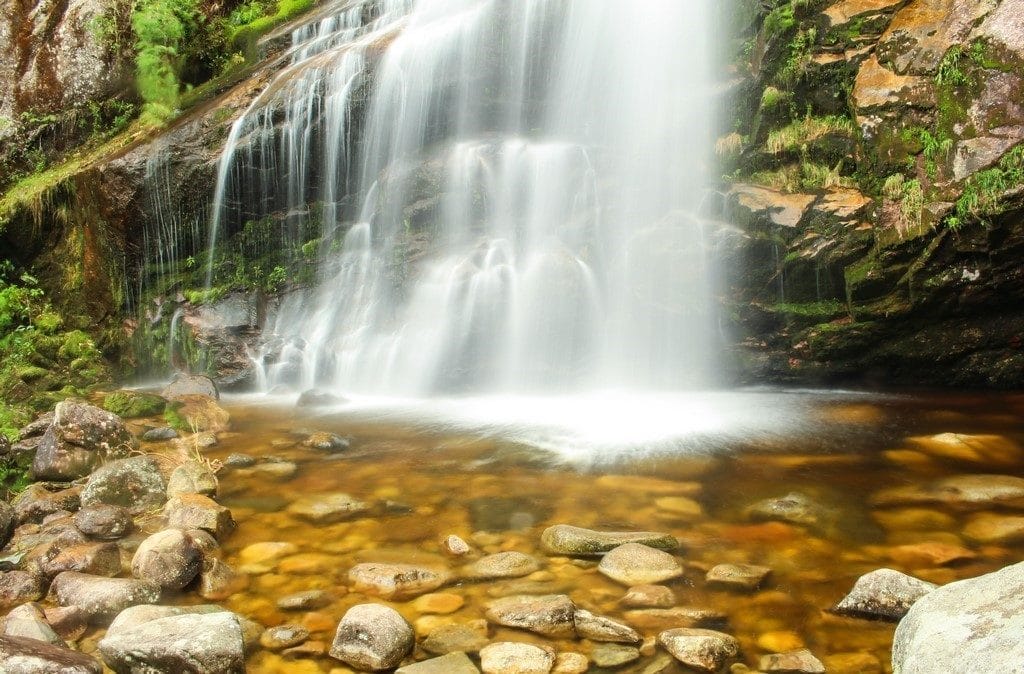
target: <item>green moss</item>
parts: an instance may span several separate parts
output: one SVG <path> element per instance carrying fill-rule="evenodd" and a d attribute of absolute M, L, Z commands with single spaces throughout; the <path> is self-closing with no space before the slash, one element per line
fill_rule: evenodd
<path fill-rule="evenodd" d="M 52 335 L 58 332 L 63 326 L 63 319 L 58 313 L 51 311 L 44 311 L 33 319 L 33 325 L 44 334 Z"/>
<path fill-rule="evenodd" d="M 298 16 L 311 8 L 314 0 L 278 0 L 274 13 L 260 16 L 242 25 L 231 28 L 228 33 L 228 41 L 232 46 L 245 52 L 250 53 L 257 39 L 275 27 Z M 257 7 L 266 9 L 260 2 Z"/>
<path fill-rule="evenodd" d="M 176 430 L 188 432 L 191 428 L 187 420 L 178 413 L 178 408 L 179 410 L 182 404 L 172 402 L 167 405 L 163 414 L 166 424 Z"/>
<path fill-rule="evenodd" d="M 106 396 L 103 403 L 103 408 L 123 418 L 134 418 L 155 416 L 164 413 L 166 405 L 166 400 L 157 395 L 131 391 L 117 391 Z"/>
<path fill-rule="evenodd" d="M 847 117 L 833 115 L 818 117 L 808 115 L 801 119 L 795 120 L 785 127 L 770 132 L 766 141 L 766 149 L 769 153 L 776 154 L 788 151 L 795 151 L 829 134 L 840 134 L 851 138 L 855 133 L 855 127 L 853 121 Z"/>
<path fill-rule="evenodd" d="M 976 173 L 965 182 L 962 193 L 956 204 L 955 214 L 947 219 L 948 226 L 955 229 L 973 218 L 985 222 L 990 218 L 1007 210 L 1002 198 L 1007 192 L 1024 184 L 1024 145 L 1018 145 L 1001 159 L 996 167 Z"/>
<path fill-rule="evenodd" d="M 802 303 L 780 303 L 773 306 L 768 309 L 775 313 L 786 314 L 804 317 L 833 317 L 842 314 L 846 312 L 846 305 L 838 300 L 827 300 L 825 301 Z"/>
<path fill-rule="evenodd" d="M 189 289 L 182 292 L 188 302 L 195 305 L 199 305 L 214 304 L 224 297 L 231 288 L 227 284 L 206 289 Z"/>
<path fill-rule="evenodd" d="M 66 334 L 63 339 L 63 343 L 58 352 L 58 357 L 69 360 L 76 360 L 82 358 L 94 360 L 101 357 L 91 337 L 81 330 L 75 330 Z"/>

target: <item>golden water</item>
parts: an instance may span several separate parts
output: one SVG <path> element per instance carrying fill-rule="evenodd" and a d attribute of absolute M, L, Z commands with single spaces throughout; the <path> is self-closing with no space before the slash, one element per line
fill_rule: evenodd
<path fill-rule="evenodd" d="M 481 620 L 486 602 L 530 583 L 535 591 L 568 593 L 579 606 L 620 620 L 625 609 L 618 603 L 627 589 L 599 574 L 593 562 L 545 556 L 538 544 L 545 527 L 562 522 L 597 529 L 666 531 L 680 538 L 685 577 L 669 583 L 680 605 L 716 609 L 729 617 L 722 629 L 740 639 L 743 663 L 755 668 L 760 654 L 805 645 L 834 671 L 887 671 L 894 624 L 840 617 L 827 612 L 863 573 L 886 566 L 938 583 L 976 576 L 1022 559 L 1024 544 L 978 544 L 963 536 L 962 525 L 971 514 L 940 506 L 872 510 L 870 495 L 884 488 L 927 482 L 943 475 L 976 472 L 1022 475 L 1020 457 L 1022 396 L 845 398 L 820 406 L 814 413 L 823 430 L 816 436 L 766 444 L 741 441 L 712 457 L 631 455 L 587 472 L 558 464 L 541 453 L 490 438 L 341 417 L 303 417 L 292 409 L 231 405 L 232 431 L 208 455 L 219 460 L 240 451 L 258 458 L 272 455 L 298 463 L 298 473 L 288 480 L 226 468 L 221 473 L 221 502 L 230 507 L 239 526 L 224 546 L 226 560 L 237 569 L 247 565 L 238 553 L 256 542 L 289 542 L 298 548 L 253 576 L 248 587 L 223 604 L 268 626 L 297 621 L 311 630 L 313 639 L 329 646 L 339 619 L 351 605 L 380 600 L 346 590 L 349 567 L 364 560 L 440 564 L 456 570 L 461 563 L 444 556 L 440 542 L 451 533 L 462 537 L 482 554 L 514 549 L 543 559 L 544 569 L 528 579 L 454 583 L 438 591 L 464 598 L 462 607 L 447 615 L 430 615 L 415 600 L 390 604 L 416 626 L 419 639 L 440 623 Z M 402 503 L 408 509 L 319 527 L 295 518 L 283 509 L 294 499 L 340 491 L 365 501 Z M 969 456 L 939 458 L 891 451 L 909 447 L 906 437 L 948 432 L 999 435 L 1001 466 L 978 462 Z M 793 492 L 805 493 L 835 514 L 828 524 L 811 529 L 779 522 L 753 523 L 745 518 L 744 508 L 759 499 Z M 713 565 L 727 562 L 766 565 L 774 571 L 763 589 L 750 593 L 708 589 L 703 574 Z M 288 658 L 261 650 L 248 664 L 253 672 L 316 672 L 347 671 L 327 655 Z M 330 457 L 302 446 L 298 428 L 337 432 L 353 439 L 350 451 Z M 325 589 L 333 599 L 325 609 L 286 613 L 275 606 L 278 597 L 309 589 Z M 962 546 L 975 557 L 951 564 L 935 563 L 920 542 Z M 528 633 L 490 626 L 490 640 L 545 641 Z M 552 643 L 560 651 L 590 652 L 589 641 Z M 639 672 L 650 656 L 633 665 Z M 660 630 L 640 630 L 649 638 Z"/>

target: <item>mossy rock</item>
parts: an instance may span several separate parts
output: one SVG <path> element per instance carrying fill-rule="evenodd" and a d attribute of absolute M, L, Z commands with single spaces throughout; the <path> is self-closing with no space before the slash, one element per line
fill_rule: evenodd
<path fill-rule="evenodd" d="M 63 318 L 57 313 L 50 311 L 46 311 L 36 316 L 33 322 L 34 326 L 41 332 L 48 335 L 53 335 L 60 331 L 64 324 Z"/>
<path fill-rule="evenodd" d="M 167 403 L 165 399 L 157 395 L 132 391 L 122 390 L 110 394 L 104 399 L 103 408 L 123 418 L 134 418 L 155 416 L 164 413 Z"/>

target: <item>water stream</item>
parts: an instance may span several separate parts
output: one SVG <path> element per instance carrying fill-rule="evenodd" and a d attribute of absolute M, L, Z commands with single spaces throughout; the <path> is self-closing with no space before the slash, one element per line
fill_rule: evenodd
<path fill-rule="evenodd" d="M 710 304 L 714 281 L 696 211 L 706 181 L 711 119 L 711 1 L 646 0 L 630 3 L 534 0 L 423 0 L 345 3 L 336 14 L 294 32 L 290 64 L 234 125 L 222 156 L 213 209 L 212 245 L 229 230 L 272 211 L 287 213 L 280 226 L 297 230 L 319 219 L 321 276 L 314 288 L 291 294 L 267 320 L 265 346 L 255 358 L 267 387 L 329 387 L 351 392 L 412 396 L 472 392 L 574 392 L 617 386 L 640 390 L 698 388 L 717 383 L 717 334 Z"/>

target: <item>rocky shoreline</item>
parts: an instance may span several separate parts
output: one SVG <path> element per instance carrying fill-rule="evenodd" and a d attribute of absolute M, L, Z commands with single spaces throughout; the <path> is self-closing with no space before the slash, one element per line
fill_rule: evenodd
<path fill-rule="evenodd" d="M 10 448 L 40 479 L 10 502 L 0 502 L 0 608 L 0 650 L 5 672 L 114 672 L 395 671 L 405 674 L 480 672 L 491 674 L 598 672 L 884 672 L 1012 671 L 1021 653 L 1018 640 L 1007 641 L 1017 628 L 1024 564 L 963 582 L 935 583 L 884 567 L 863 575 L 836 604 L 822 609 L 845 620 L 897 623 L 892 665 L 865 653 L 837 654 L 809 646 L 783 622 L 757 639 L 761 655 L 747 653 L 725 612 L 679 599 L 695 584 L 752 602 L 777 597 L 772 566 L 728 560 L 704 566 L 682 550 L 680 538 L 667 531 L 600 530 L 563 522 L 545 527 L 535 539 L 477 531 L 467 539 L 449 531 L 436 541 L 438 554 L 425 563 L 415 554 L 351 564 L 335 587 L 322 560 L 286 541 L 264 540 L 224 552 L 237 524 L 231 510 L 217 502 L 221 482 L 255 474 L 280 482 L 293 478 L 299 466 L 283 458 L 230 454 L 223 465 L 203 453 L 228 434 L 228 417 L 205 379 L 182 379 L 163 393 L 177 415 L 184 409 L 193 433 L 167 440 L 176 430 L 128 421 L 86 403 L 69 401 L 23 430 L 23 439 Z M 964 533 L 985 550 L 1024 538 L 1024 477 L 966 474 L 877 492 L 871 498 L 886 526 L 926 531 L 945 511 L 972 513 Z M 310 494 L 285 506 L 287 516 L 321 530 L 411 511 L 407 504 L 337 494 Z M 763 536 L 770 526 L 813 531 L 835 526 L 835 513 L 814 499 L 797 492 L 753 502 L 744 510 L 748 536 Z M 1021 451 L 1007 440 L 984 436 L 924 437 L 896 458 L 906 462 L 953 456 L 959 460 L 1012 461 Z M 692 521 L 703 509 L 697 498 L 700 483 L 638 478 L 601 479 L 624 490 L 642 485 L 661 510 Z M 290 618 L 267 621 L 258 603 L 252 615 L 235 602 L 240 593 L 290 570 L 310 579 L 311 589 L 273 594 L 273 609 Z M 978 553 L 952 544 L 913 542 L 909 538 L 894 558 L 922 568 L 939 568 L 975 558 Z M 349 440 L 327 432 L 307 432 L 301 450 L 327 457 L 350 453 Z M 591 601 L 568 580 L 592 573 L 619 591 L 605 590 L 608 601 Z M 489 599 L 478 609 L 469 606 L 459 588 L 486 588 Z M 337 622 L 321 611 L 340 595 L 353 598 Z M 957 660 L 966 651 L 987 668 L 972 668 Z"/>

